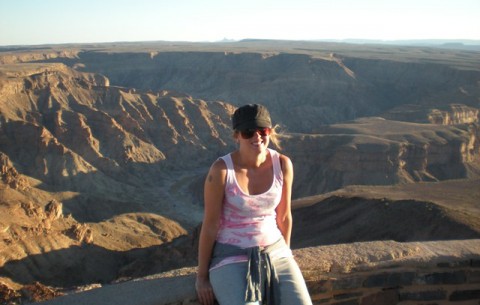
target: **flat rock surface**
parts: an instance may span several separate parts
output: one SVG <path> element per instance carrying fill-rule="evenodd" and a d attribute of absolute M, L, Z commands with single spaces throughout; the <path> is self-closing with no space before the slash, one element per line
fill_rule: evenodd
<path fill-rule="evenodd" d="M 392 241 L 381 241 L 323 246 L 295 250 L 294 254 L 302 270 L 307 273 L 306 277 L 331 273 L 345 273 L 380 268 L 404 266 L 406 267 L 423 266 L 440 262 L 449 262 L 462 261 L 480 257 L 480 240 L 462 240 L 423 242 L 400 243 Z M 193 300 L 195 296 L 194 284 L 195 278 L 195 267 L 181 269 L 136 280 L 106 286 L 57 298 L 53 300 L 41 303 L 45 305 L 73 305 L 88 304 L 93 305 L 97 304 L 108 305 L 130 305 L 134 299 L 136 305 L 154 305 L 167 304 L 183 300 Z"/>
<path fill-rule="evenodd" d="M 463 240 L 420 242 L 399 243 L 392 241 L 379 241 L 336 245 L 332 246 L 323 246 L 299 249 L 294 251 L 296 259 L 302 270 L 315 270 L 316 272 L 343 273 L 388 266 L 402 264 L 402 266 L 410 266 L 432 264 L 442 261 L 463 260 L 480 256 L 480 240 Z"/>

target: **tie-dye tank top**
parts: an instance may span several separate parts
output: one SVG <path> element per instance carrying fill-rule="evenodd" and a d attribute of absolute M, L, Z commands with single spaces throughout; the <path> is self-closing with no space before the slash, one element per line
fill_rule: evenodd
<path fill-rule="evenodd" d="M 276 208 L 280 202 L 282 194 L 283 184 L 283 175 L 278 152 L 272 149 L 268 149 L 273 165 L 273 180 L 269 189 L 265 192 L 261 194 L 251 195 L 245 193 L 237 183 L 233 162 L 230 154 L 220 158 L 225 162 L 227 169 L 227 173 L 224 198 L 220 226 L 217 236 L 217 242 L 234 245 L 243 248 L 247 248 L 257 246 L 263 247 L 272 244 L 283 237 L 276 223 Z M 220 265 L 233 262 L 244 261 L 247 257 L 232 257 L 224 260 Z M 291 250 L 289 248 L 281 250 L 283 256 L 291 256 Z"/>

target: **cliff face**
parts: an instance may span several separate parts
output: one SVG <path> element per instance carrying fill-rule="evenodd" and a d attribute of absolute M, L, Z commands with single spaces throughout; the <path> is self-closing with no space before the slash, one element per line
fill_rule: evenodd
<path fill-rule="evenodd" d="M 463 105 L 452 104 L 449 109 L 445 110 L 433 109 L 428 117 L 429 122 L 434 124 L 451 125 L 465 124 L 474 123 L 479 123 L 480 113 L 479 109 L 477 109 Z"/>
<path fill-rule="evenodd" d="M 451 104 L 438 108 L 426 106 L 407 104 L 409 105 L 402 105 L 382 114 L 382 117 L 387 119 L 418 123 L 427 123 L 445 125 L 470 124 L 479 122 L 479 112 L 478 108 L 471 107 L 461 104 Z"/>
<path fill-rule="evenodd" d="M 302 175 L 297 175 L 294 184 L 294 194 L 313 195 L 334 190 L 344 186 L 357 184 L 368 185 L 386 185 L 424 181 L 437 181 L 470 177 L 478 173 L 479 152 L 479 131 L 476 125 L 467 126 L 463 125 L 451 126 L 416 124 L 387 120 L 380 118 L 367 118 L 344 124 L 334 124 L 321 130 L 319 135 L 291 135 L 284 143 L 286 153 L 291 156 L 297 171 Z"/>
<path fill-rule="evenodd" d="M 1 138 L 0 149 L 16 160 L 24 173 L 42 180 L 50 185 L 62 186 L 62 177 L 77 177 L 81 175 L 99 175 L 98 180 L 106 179 L 101 175 L 126 175 L 126 171 L 142 170 L 144 164 L 159 165 L 168 158 L 189 160 L 194 156 L 206 158 L 211 152 L 224 149 L 230 136 L 228 117 L 232 107 L 221 103 L 209 103 L 184 95 L 174 95 L 165 91 L 153 93 L 135 93 L 132 89 L 108 86 L 108 80 L 97 75 L 79 73 L 62 65 L 47 66 L 44 70 L 32 69 L 27 65 L 23 65 L 20 75 L 14 77 L 6 76 L 1 81 L 0 93 L 1 121 Z M 180 149 L 189 145 L 191 149 Z M 107 183 L 98 181 L 101 185 Z"/>

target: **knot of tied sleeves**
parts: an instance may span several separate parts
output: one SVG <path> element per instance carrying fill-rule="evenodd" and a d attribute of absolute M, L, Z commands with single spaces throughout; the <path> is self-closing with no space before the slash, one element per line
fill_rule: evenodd
<path fill-rule="evenodd" d="M 269 305 L 273 305 L 280 304 L 280 299 L 278 295 L 278 291 L 279 281 L 274 266 L 271 262 L 271 259 L 269 253 L 260 251 L 259 247 L 247 248 L 248 263 L 247 274 L 246 278 L 247 282 L 247 286 L 245 296 L 245 301 L 250 302 L 261 301 L 262 304 Z"/>
<path fill-rule="evenodd" d="M 246 280 L 247 284 L 246 288 L 245 297 L 245 302 L 254 302 L 259 301 L 264 305 L 276 305 L 280 304 L 279 287 L 279 281 L 274 266 L 271 261 L 270 253 L 274 250 L 287 246 L 283 238 L 273 244 L 262 249 L 259 247 L 254 247 L 243 249 L 232 245 L 216 243 L 211 264 L 213 266 L 226 257 L 242 255 L 246 255 L 248 259 Z"/>

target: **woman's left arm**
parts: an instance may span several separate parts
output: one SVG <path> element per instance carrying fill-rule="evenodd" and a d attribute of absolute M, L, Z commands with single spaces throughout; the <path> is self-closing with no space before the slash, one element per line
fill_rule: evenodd
<path fill-rule="evenodd" d="M 293 165 L 291 161 L 288 157 L 284 155 L 280 155 L 280 161 L 282 169 L 283 175 L 283 184 L 282 195 L 280 203 L 276 209 L 276 221 L 279 228 L 288 246 L 290 246 L 290 242 L 292 227 L 291 199 L 292 192 L 293 176 L 294 176 Z"/>

